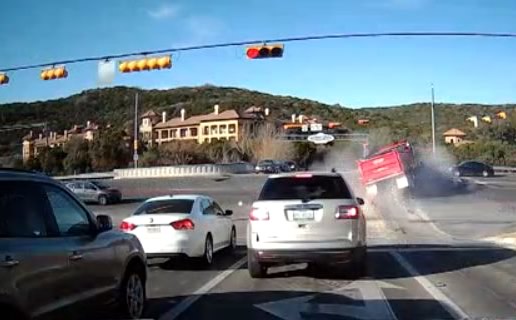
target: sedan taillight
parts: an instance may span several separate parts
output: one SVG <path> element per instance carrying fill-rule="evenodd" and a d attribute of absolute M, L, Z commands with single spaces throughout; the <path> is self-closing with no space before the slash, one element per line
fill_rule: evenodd
<path fill-rule="evenodd" d="M 260 221 L 269 220 L 269 214 L 267 210 L 262 208 L 252 208 L 252 209 L 249 215 L 249 219 L 253 221 Z"/>
<path fill-rule="evenodd" d="M 175 221 L 169 224 L 175 229 L 178 230 L 193 230 L 195 226 L 195 225 L 192 220 L 188 219 L 185 219 L 181 220 Z"/>
<path fill-rule="evenodd" d="M 132 223 L 124 221 L 122 221 L 122 223 L 120 225 L 120 229 L 125 232 L 128 232 L 134 230 L 136 227 L 136 225 Z"/>
<path fill-rule="evenodd" d="M 335 215 L 336 220 L 337 219 L 358 219 L 360 214 L 360 210 L 357 206 L 351 205 L 342 205 L 338 207 L 337 207 Z"/>

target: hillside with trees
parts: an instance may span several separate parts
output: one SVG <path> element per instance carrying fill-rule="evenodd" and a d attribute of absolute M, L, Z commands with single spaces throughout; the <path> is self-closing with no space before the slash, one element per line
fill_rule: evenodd
<path fill-rule="evenodd" d="M 368 132 L 371 136 L 371 147 L 402 138 L 406 138 L 421 145 L 428 145 L 431 141 L 430 103 L 417 103 L 409 105 L 388 107 L 351 109 L 338 105 L 328 105 L 316 101 L 287 96 L 273 95 L 245 89 L 205 85 L 197 87 L 184 87 L 167 90 L 144 90 L 127 87 L 118 87 L 87 90 L 75 95 L 54 100 L 25 103 L 15 103 L 0 105 L 0 127 L 46 122 L 48 127 L 55 131 L 62 131 L 78 124 L 93 121 L 104 127 L 108 125 L 131 133 L 135 92 L 139 92 L 140 100 L 140 113 L 152 109 L 158 113 L 166 111 L 169 117 L 179 116 L 180 109 L 184 108 L 188 115 L 202 114 L 212 112 L 214 104 L 219 104 L 222 111 L 228 109 L 242 110 L 252 106 L 269 108 L 271 119 L 290 119 L 291 114 L 302 114 L 324 120 L 338 121 L 355 132 Z M 513 155 L 516 121 L 515 105 L 441 104 L 437 103 L 436 108 L 437 140 L 442 143 L 442 133 L 451 128 L 457 128 L 468 134 L 467 139 L 477 141 L 475 145 L 465 145 L 451 150 L 458 159 L 476 157 L 486 157 L 485 154 L 490 154 L 487 160 L 497 163 L 516 163 L 516 159 Z M 86 154 L 97 156 L 110 147 L 95 146 L 95 151 L 87 150 L 79 142 L 75 142 L 63 149 L 63 154 L 53 155 L 71 169 L 62 171 L 84 171 L 87 166 L 85 162 Z M 29 130 L 5 131 L 0 136 L 0 158 L 12 157 L 21 152 L 21 139 Z M 509 117 L 503 122 L 495 121 L 491 124 L 481 123 L 480 127 L 475 129 L 466 119 L 471 116 L 493 115 L 500 110 L 506 111 Z M 94 159 L 98 162 L 94 167 L 109 167 L 120 163 L 120 159 L 105 162 L 101 159 Z M 144 159 L 162 157 L 154 149 L 152 154 L 147 155 Z M 369 123 L 364 126 L 358 125 L 357 119 L 368 119 Z M 169 150 L 162 150 L 163 154 L 170 154 L 175 147 L 168 147 Z M 203 160 L 214 158 L 210 155 L 196 156 Z M 67 151 L 74 154 L 74 159 L 66 158 Z M 231 158 L 238 158 L 233 151 Z"/>

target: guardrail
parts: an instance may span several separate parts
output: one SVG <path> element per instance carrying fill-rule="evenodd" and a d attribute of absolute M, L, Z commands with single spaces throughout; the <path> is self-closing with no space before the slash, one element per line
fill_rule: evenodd
<path fill-rule="evenodd" d="M 102 179 L 112 179 L 115 177 L 114 172 L 106 172 L 104 173 L 89 173 L 73 175 L 65 176 L 61 176 L 53 177 L 54 179 L 61 180 L 76 180 L 85 179 L 89 180 Z"/>
<path fill-rule="evenodd" d="M 516 173 L 516 167 L 498 166 L 494 166 L 493 168 L 495 172 L 506 173 Z"/>
<path fill-rule="evenodd" d="M 114 178 L 119 179 L 150 178 L 167 177 L 199 176 L 229 174 L 240 174 L 253 172 L 253 166 L 248 163 L 233 163 L 229 164 L 209 164 L 193 165 L 171 166 L 155 167 L 131 169 L 114 169 Z"/>

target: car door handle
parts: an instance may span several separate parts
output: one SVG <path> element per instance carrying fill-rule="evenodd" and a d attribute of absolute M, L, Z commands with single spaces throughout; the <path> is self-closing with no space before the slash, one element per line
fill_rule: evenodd
<path fill-rule="evenodd" d="M 5 268 L 9 268 L 17 266 L 19 264 L 19 260 L 7 259 L 4 261 L 0 262 L 0 266 Z"/>
<path fill-rule="evenodd" d="M 70 262 L 71 261 L 75 261 L 83 259 L 83 255 L 78 252 L 74 251 L 69 257 Z"/>

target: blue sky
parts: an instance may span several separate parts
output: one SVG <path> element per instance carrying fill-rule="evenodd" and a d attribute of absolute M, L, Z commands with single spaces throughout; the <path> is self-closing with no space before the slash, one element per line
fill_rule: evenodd
<path fill-rule="evenodd" d="M 331 33 L 406 31 L 455 31 L 516 32 L 516 0 L 346 0 L 309 1 L 247 0 L 186 1 L 174 0 L 90 0 L 86 1 L 28 0 L 3 0 L 0 14 L 0 68 L 79 57 L 178 47 L 199 44 Z M 179 53 L 173 56 L 173 66 L 170 70 L 116 75 L 113 85 L 125 85 L 160 89 L 207 84 L 247 88 L 275 94 L 290 95 L 353 107 L 389 105 L 429 100 L 429 83 L 435 83 L 437 101 L 451 102 L 507 103 L 516 101 L 516 39 L 412 38 L 375 38 L 286 43 L 284 59 L 250 60 L 245 59 L 244 48 L 230 48 Z M 97 87 L 97 63 L 84 63 L 68 66 L 69 76 L 66 80 L 40 81 L 38 69 L 10 73 L 11 83 L 0 87 L 0 103 L 53 99 Z"/>

